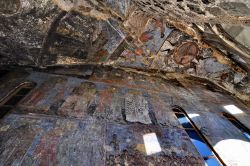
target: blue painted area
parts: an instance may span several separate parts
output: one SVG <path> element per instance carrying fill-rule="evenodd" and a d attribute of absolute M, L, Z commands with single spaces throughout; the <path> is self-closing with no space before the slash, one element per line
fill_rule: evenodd
<path fill-rule="evenodd" d="M 39 135 L 36 135 L 33 142 L 32 143 L 32 144 L 29 149 L 28 148 L 27 154 L 32 156 L 36 148 L 40 141 L 42 136 L 40 135 L 42 134 L 37 134 Z"/>
<path fill-rule="evenodd" d="M 128 93 L 129 89 L 127 88 L 120 88 L 120 91 L 118 92 L 120 92 L 124 95 Z"/>
<path fill-rule="evenodd" d="M 148 98 L 149 96 L 149 94 L 147 92 L 143 91 L 142 95 L 144 96 L 142 97 Z"/>
<path fill-rule="evenodd" d="M 10 115 L 6 115 L 3 120 L 6 124 L 10 124 L 11 126 L 14 125 L 15 121 L 16 121 L 17 115 L 9 114 Z"/>
<path fill-rule="evenodd" d="M 64 99 L 67 99 L 70 95 L 71 91 L 72 93 L 73 87 L 72 90 L 68 89 L 65 89 L 64 94 Z"/>
<path fill-rule="evenodd" d="M 45 93 L 44 97 L 45 95 L 45 97 L 38 102 L 37 105 L 42 106 L 43 108 L 47 107 L 51 107 L 49 106 L 53 103 L 53 99 L 57 96 L 57 92 L 54 88 L 49 90 Z"/>
<path fill-rule="evenodd" d="M 40 127 L 44 128 L 42 129 L 45 130 L 47 132 L 53 129 L 55 124 L 54 125 L 54 121 L 47 119 L 43 119 L 41 125 L 40 123 Z"/>
<path fill-rule="evenodd" d="M 77 87 L 81 85 L 81 83 L 85 82 L 86 81 L 77 78 L 69 77 L 67 80 L 67 84 L 66 82 L 67 86 L 72 87 Z"/>
<path fill-rule="evenodd" d="M 86 126 L 83 122 L 79 122 L 78 124 L 78 128 L 82 131 L 84 131 L 86 127 Z"/>
<path fill-rule="evenodd" d="M 109 124 L 108 127 L 109 130 L 107 132 L 107 144 L 114 148 L 113 149 L 114 151 L 116 147 L 117 148 L 119 148 L 119 152 L 120 151 L 127 150 L 131 143 L 134 143 L 130 141 L 128 143 L 128 140 L 133 140 L 135 139 L 133 134 L 132 133 L 130 128 L 128 127 L 130 126 L 120 125 Z M 118 144 L 118 147 L 115 146 L 117 146 Z M 117 151 L 118 149 L 116 149 Z M 111 153 L 113 153 L 112 151 Z M 117 145 L 116 144 L 117 142 Z"/>
<path fill-rule="evenodd" d="M 51 75 L 49 75 L 46 73 L 37 72 L 33 71 L 34 72 L 31 72 L 29 76 L 28 75 L 27 80 L 32 81 L 30 82 L 35 82 L 37 85 L 37 87 L 41 86 L 45 81 L 51 78 Z"/>
<path fill-rule="evenodd" d="M 100 83 L 95 83 L 97 91 L 98 90 L 103 90 L 107 88 L 108 86 L 104 84 Z"/>

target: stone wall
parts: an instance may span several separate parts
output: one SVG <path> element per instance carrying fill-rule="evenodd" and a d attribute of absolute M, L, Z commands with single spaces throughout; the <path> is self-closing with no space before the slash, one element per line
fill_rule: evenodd
<path fill-rule="evenodd" d="M 175 1 L 169 0 L 163 0 L 165 1 L 157 0 L 152 1 L 148 0 L 135 0 L 142 10 L 146 13 L 158 16 L 177 20 L 180 19 L 186 22 L 201 22 L 218 23 L 233 24 L 250 25 L 250 11 L 249 13 L 250 1 L 248 0 L 173 0 Z"/>
<path fill-rule="evenodd" d="M 110 50 L 108 53 L 103 50 L 97 49 L 108 43 L 119 43 L 121 39 L 110 39 L 111 37 L 118 34 L 107 29 L 109 28 L 122 29 L 121 36 L 126 37 L 126 32 L 140 36 L 148 19 L 153 17 L 163 19 L 181 20 L 185 22 L 192 23 L 202 22 L 248 25 L 249 15 L 248 7 L 250 2 L 246 1 L 201 1 L 197 0 L 193 1 L 146 1 L 115 1 L 107 0 L 102 2 L 81 0 L 71 1 L 64 0 L 46 1 L 40 0 L 36 1 L 32 0 L 16 0 L 8 1 L 0 0 L 0 18 L 1 22 L 0 26 L 1 48 L 0 46 L 1 60 L 1 64 L 13 64 L 34 65 L 39 66 L 43 64 L 49 65 L 54 64 L 58 55 L 64 61 L 72 61 L 76 59 L 82 59 L 86 58 L 87 54 L 91 57 L 101 51 L 102 54 L 110 54 Z M 73 57 L 70 59 L 66 59 L 64 55 Z M 115 45 L 111 50 L 116 48 Z"/>
<path fill-rule="evenodd" d="M 195 148 L 173 112 L 172 107 L 177 105 L 183 108 L 226 164 L 231 165 L 249 163 L 249 144 L 241 131 L 221 115 L 225 110 L 224 106 L 233 105 L 244 112 L 233 115 L 250 129 L 250 110 L 242 103 L 211 83 L 203 80 L 199 80 L 192 77 L 181 78 L 174 75 L 164 79 L 107 68 L 96 68 L 94 72 L 87 74 L 81 78 L 64 76 L 60 74 L 62 70 L 51 70 L 54 74 L 50 74 L 28 70 L 21 73 L 21 70 L 10 73 L 1 79 L 1 81 L 13 82 L 15 73 L 19 72 L 20 82 L 28 81 L 35 82 L 37 86 L 12 110 L 1 120 L 0 127 L 0 161 L 2 165 L 20 164 L 29 165 L 37 165 L 49 163 L 56 165 L 124 165 L 203 165 L 203 160 Z M 153 153 L 145 148 L 147 143 L 143 137 L 148 134 L 155 135 L 161 150 Z M 15 88 L 15 84 L 3 84 L 6 86 L 0 88 L 1 94 Z M 227 147 L 233 147 L 237 153 L 228 153 Z M 85 71 L 79 69 L 78 74 Z M 237 154 L 241 154 L 240 159 Z"/>
<path fill-rule="evenodd" d="M 241 21 L 248 19 L 248 1 L 225 1 L 145 1 L 132 1 L 128 0 L 120 1 L 107 0 L 103 1 L 67 0 L 19 0 L 5 1 L 1 0 L 0 15 L 0 65 L 18 65 L 38 67 L 44 67 L 61 65 L 65 66 L 79 64 L 99 64 L 118 67 L 119 68 L 131 68 L 148 71 L 153 70 L 160 72 L 175 72 L 184 73 L 199 77 L 207 78 L 224 87 L 233 93 L 245 100 L 249 100 L 249 64 L 242 60 L 238 54 L 224 46 L 224 44 L 210 33 L 208 38 L 205 37 L 207 33 L 200 37 L 206 40 L 201 42 L 192 36 L 179 31 L 188 29 L 191 23 L 223 23 L 244 25 L 248 25 L 247 21 Z M 168 24 L 168 20 L 184 22 L 186 26 L 174 27 Z M 188 52 L 182 51 L 186 43 L 190 43 L 194 51 Z M 223 12 L 220 18 L 218 13 L 210 11 L 210 7 Z M 210 46 L 204 46 L 204 41 L 215 47 L 213 50 Z M 237 58 L 230 58 L 235 55 Z"/>

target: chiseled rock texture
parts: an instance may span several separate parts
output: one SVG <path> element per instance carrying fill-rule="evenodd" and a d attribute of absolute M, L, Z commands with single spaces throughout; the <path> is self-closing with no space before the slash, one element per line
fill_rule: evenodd
<path fill-rule="evenodd" d="M 175 28 L 168 23 L 169 20 L 187 23 L 186 25 L 193 23 L 202 24 L 207 22 L 213 24 L 231 24 L 249 26 L 249 11 L 250 0 L 232 0 L 228 1 L 212 0 L 181 0 L 176 1 L 166 0 L 162 1 L 154 0 L 124 0 L 120 1 L 112 0 L 10 0 L 0 0 L 0 66 L 13 65 L 29 66 L 36 67 L 45 68 L 49 66 L 63 66 L 87 64 L 98 64 L 111 66 L 119 68 L 131 68 L 137 70 L 163 72 L 174 72 L 187 74 L 208 79 L 225 88 L 245 101 L 249 101 L 250 88 L 249 79 L 250 64 L 246 63 L 234 52 L 223 45 L 220 40 L 211 39 L 209 35 L 205 34 L 204 40 L 226 54 L 230 59 L 218 56 L 218 52 L 214 49 L 205 46 L 195 38 Z M 185 51 L 186 46 L 191 46 L 190 52 Z M 246 68 L 238 66 L 239 62 Z M 181 30 L 189 28 L 184 26 Z M 234 58 L 237 62 L 230 60 Z"/>
<path fill-rule="evenodd" d="M 111 55 L 121 42 L 122 38 L 126 38 L 126 32 L 139 36 L 144 30 L 149 18 L 155 17 L 161 19 L 168 18 L 182 20 L 188 22 L 199 22 L 222 23 L 249 25 L 249 9 L 250 1 L 227 1 L 197 0 L 189 1 L 185 0 L 181 1 L 170 1 L 166 0 L 162 1 L 149 1 L 145 0 L 141 1 L 137 1 L 125 0 L 121 1 L 107 0 L 102 1 L 94 0 L 7 0 L 9 1 L 0 0 L 0 46 L 1 64 L 17 64 L 43 66 L 54 64 L 57 62 L 80 63 L 82 59 L 87 59 L 96 62 L 105 59 Z M 109 55 L 103 58 L 95 57 L 95 55 Z M 123 27 L 127 31 L 122 31 Z M 111 44 L 116 45 L 111 48 Z M 113 36 L 117 36 L 114 40 Z M 104 49 L 99 49 L 103 47 L 104 45 Z"/>
<path fill-rule="evenodd" d="M 132 95 L 128 94 L 125 99 L 125 108 L 126 120 L 130 122 L 140 122 L 146 124 L 150 124 L 152 123 L 149 115 L 149 110 L 148 101 L 142 96 L 139 95 L 141 94 L 136 94 Z"/>
<path fill-rule="evenodd" d="M 198 152 L 172 110 L 173 106 L 182 107 L 196 125 L 204 134 L 226 165 L 232 166 L 236 164 L 249 164 L 248 153 L 250 149 L 249 143 L 240 130 L 221 115 L 226 111 L 224 106 L 233 105 L 244 112 L 233 115 L 242 123 L 249 128 L 250 109 L 234 97 L 210 82 L 185 75 L 170 74 L 164 79 L 157 77 L 134 73 L 108 67 L 92 66 L 94 72 L 86 74 L 84 69 L 74 68 L 69 68 L 70 73 L 75 73 L 71 76 L 65 76 L 61 74 L 63 68 L 49 68 L 50 74 L 42 72 L 29 70 L 14 70 L 1 77 L 0 95 L 5 95 L 22 83 L 27 82 L 35 83 L 33 89 L 10 111 L 0 120 L 0 165 L 78 165 L 94 166 L 131 165 L 153 165 L 158 166 L 175 165 L 196 166 L 205 165 L 203 159 Z M 227 147 L 233 146 L 238 153 L 228 153 Z M 153 145 L 158 144 L 160 148 L 146 149 Z M 144 136 L 156 136 L 148 140 Z M 86 77 L 79 77 L 85 73 Z M 20 79 L 15 79 L 17 74 Z M 238 154 L 243 154 L 239 159 Z"/>
<path fill-rule="evenodd" d="M 188 22 L 203 22 L 218 23 L 235 24 L 250 25 L 250 0 L 153 0 L 155 1 L 147 0 L 135 0 L 139 5 L 142 10 L 146 12 L 150 12 L 150 14 L 154 14 L 174 19 L 182 19 Z"/>

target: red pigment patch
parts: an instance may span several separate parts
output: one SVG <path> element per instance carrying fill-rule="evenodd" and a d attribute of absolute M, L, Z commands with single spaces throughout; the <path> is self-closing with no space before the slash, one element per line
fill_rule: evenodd
<path fill-rule="evenodd" d="M 162 36 L 163 34 L 164 36 L 165 28 L 163 22 L 164 21 L 156 20 L 155 24 L 156 28 L 159 28 Z"/>
<path fill-rule="evenodd" d="M 41 99 L 42 101 L 42 97 L 43 99 L 45 94 L 48 90 L 48 88 L 46 87 L 40 87 L 39 90 L 35 91 L 29 98 L 26 99 L 28 100 L 23 102 L 25 106 L 26 102 L 28 104 L 26 105 L 31 105 L 33 106 L 37 104 Z"/>
<path fill-rule="evenodd" d="M 110 105 L 112 101 L 112 94 L 110 90 L 108 89 L 106 90 L 104 90 L 100 92 L 100 102 L 98 111 L 103 112 L 104 112 L 105 108 L 106 105 Z"/>
<path fill-rule="evenodd" d="M 97 55 L 100 56 L 107 56 L 108 55 L 108 51 L 106 50 L 102 50 L 98 51 Z"/>
<path fill-rule="evenodd" d="M 151 33 L 147 31 L 143 33 L 142 34 L 139 38 L 140 41 L 142 42 L 146 42 L 153 39 L 154 37 L 149 34 Z"/>
<path fill-rule="evenodd" d="M 174 59 L 176 63 L 181 65 L 188 66 L 190 65 L 191 61 L 197 57 L 199 52 L 199 49 L 197 44 L 193 42 L 187 42 L 179 46 L 176 50 L 174 55 Z"/>
<path fill-rule="evenodd" d="M 51 163 L 52 166 L 56 166 L 56 152 L 57 146 L 60 136 L 56 134 L 55 130 L 54 132 L 51 133 L 42 138 L 40 142 L 35 151 L 35 154 L 37 158 L 39 158 L 41 166 L 46 166 L 48 164 L 48 160 L 50 164 Z"/>
<path fill-rule="evenodd" d="M 135 50 L 135 54 L 138 55 L 143 55 L 144 54 L 144 50 L 140 48 L 138 48 Z"/>

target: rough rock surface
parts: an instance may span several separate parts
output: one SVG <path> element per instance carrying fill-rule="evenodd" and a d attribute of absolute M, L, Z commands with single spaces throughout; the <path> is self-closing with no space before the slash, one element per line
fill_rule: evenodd
<path fill-rule="evenodd" d="M 207 141 L 216 151 L 224 163 L 229 166 L 249 164 L 249 139 L 232 123 L 222 115 L 226 110 L 224 106 L 233 105 L 244 112 L 234 115 L 241 123 L 250 129 L 250 109 L 240 101 L 212 83 L 204 79 L 198 79 L 194 77 L 174 73 L 166 75 L 164 79 L 160 77 L 146 74 L 99 66 L 92 66 L 92 73 L 75 66 L 67 69 L 60 67 L 48 68 L 46 73 L 32 70 L 13 70 L 1 78 L 0 94 L 8 94 L 11 90 L 15 89 L 16 94 L 23 94 L 15 87 L 27 82 L 33 82 L 32 88 L 9 112 L 2 117 L 5 106 L 13 102 L 14 95 L 5 102 L 1 102 L 0 140 L 0 165 L 71 165 L 82 166 L 142 165 L 159 166 L 174 165 L 197 166 L 204 165 L 205 157 L 200 154 L 192 142 L 188 133 L 178 119 L 173 110 L 173 106 L 178 106 L 183 108 L 200 131 L 205 132 Z M 228 153 L 232 145 L 235 153 Z M 75 73 L 70 76 L 65 76 L 65 73 Z M 209 152 L 204 154 L 211 157 Z M 84 78 L 78 76 L 89 75 Z"/>
<path fill-rule="evenodd" d="M 188 22 L 203 22 L 220 23 L 235 24 L 250 25 L 250 0 L 190 0 L 163 0 L 165 1 L 160 0 L 156 0 L 152 1 L 148 0 L 135 0 L 139 5 L 142 10 L 146 12 L 150 12 L 150 14 L 161 15 L 159 16 L 167 17 L 173 19 L 182 19 Z"/>
<path fill-rule="evenodd" d="M 250 63 L 250 58 L 240 58 L 243 56 L 239 52 L 228 48 L 228 45 L 224 43 L 207 28 L 205 23 L 214 24 L 231 24 L 248 26 L 250 17 L 249 9 L 250 1 L 220 0 L 194 0 L 172 1 L 168 0 L 160 1 L 156 0 L 152 1 L 146 0 L 140 1 L 122 0 L 124 1 L 105 0 L 103 1 L 95 0 L 11 0 L 8 1 L 0 0 L 0 65 L 18 65 L 38 67 L 43 67 L 63 65 L 63 66 L 87 64 L 99 64 L 117 67 L 118 68 L 128 68 L 147 71 L 166 72 L 175 72 L 184 73 L 199 77 L 206 78 L 216 83 L 245 100 L 249 100 L 250 85 L 249 80 Z M 205 31 L 201 34 L 202 42 L 190 29 L 192 24 L 196 24 Z M 185 47 L 189 46 L 190 41 L 192 47 L 191 52 L 185 51 Z"/>
<path fill-rule="evenodd" d="M 137 94 L 134 95 L 127 95 L 125 101 L 125 108 L 126 120 L 130 122 L 140 122 L 146 124 L 150 124 L 152 123 L 149 115 L 149 108 L 147 100 L 146 101 L 144 97 Z"/>

